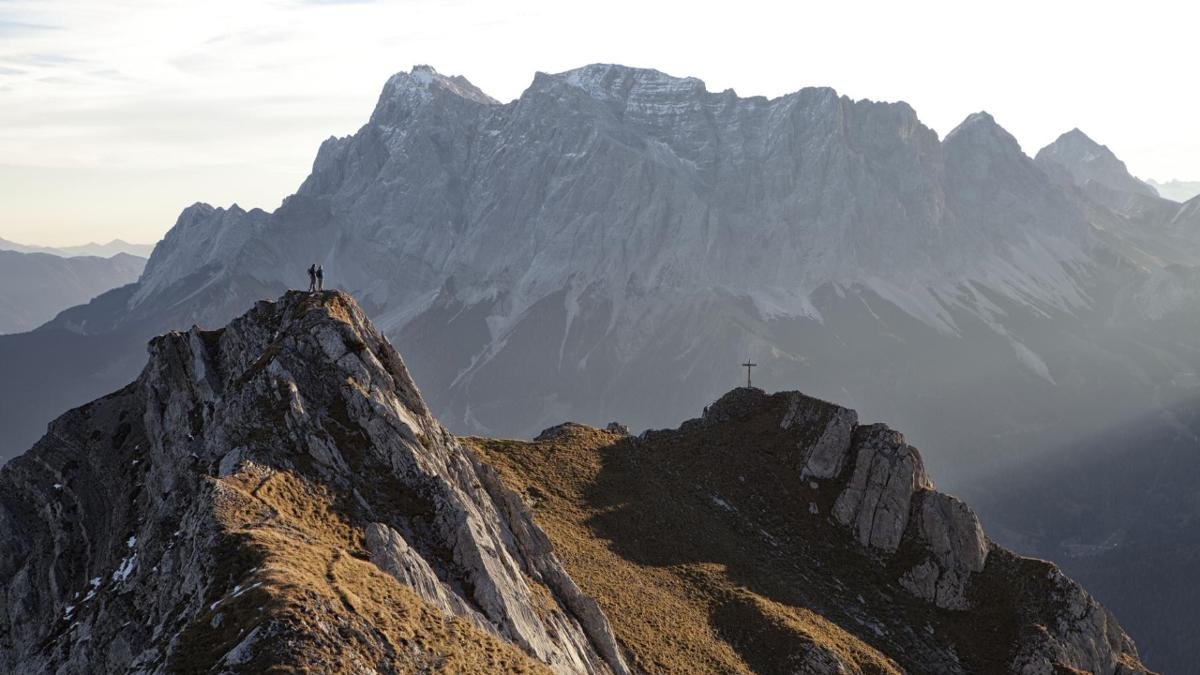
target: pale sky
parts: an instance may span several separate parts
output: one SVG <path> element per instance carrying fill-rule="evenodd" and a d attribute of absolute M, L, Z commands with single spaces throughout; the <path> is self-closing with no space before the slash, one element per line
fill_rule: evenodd
<path fill-rule="evenodd" d="M 1076 125 L 1115 151 L 1142 178 L 1200 180 L 1200 90 L 1195 85 L 1200 2 L 1033 1 L 723 2 L 516 0 L 280 0 L 256 3 L 249 0 L 0 0 L 0 238 L 60 246 L 118 237 L 137 242 L 154 242 L 172 225 L 181 208 L 197 201 L 273 209 L 304 180 L 321 140 L 352 133 L 366 121 L 387 76 L 421 62 L 466 78 L 502 102 L 516 98 L 538 71 L 557 72 L 594 62 L 620 63 L 702 78 L 713 92 L 733 87 L 740 95 L 780 95 L 807 86 L 830 86 L 854 98 L 908 101 L 925 123 L 944 135 L 972 111 L 988 110 L 1032 153 Z"/>

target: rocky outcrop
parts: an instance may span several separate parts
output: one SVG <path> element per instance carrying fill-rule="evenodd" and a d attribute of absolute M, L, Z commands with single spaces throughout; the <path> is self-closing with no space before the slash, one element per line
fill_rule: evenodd
<path fill-rule="evenodd" d="M 1018 557 L 988 540 L 974 511 L 959 498 L 936 491 L 918 450 L 907 444 L 903 435 L 882 424 L 858 425 L 855 412 L 790 391 L 769 396 L 760 390 L 743 388 L 734 390 L 707 408 L 703 417 L 682 424 L 680 432 L 711 430 L 746 434 L 747 421 L 775 414 L 775 427 L 795 450 L 797 483 L 815 491 L 814 499 L 833 501 L 827 516 L 818 508 L 809 508 L 808 517 L 827 518 L 847 532 L 856 545 L 882 560 L 898 587 L 937 608 L 967 617 L 983 605 L 994 612 L 996 604 L 1005 604 L 1017 625 L 1011 671 L 1029 674 L 1063 672 L 1063 668 L 1117 675 L 1148 672 L 1137 659 L 1133 643 L 1101 605 L 1051 563 Z M 648 439 L 668 438 L 672 432 L 653 432 Z"/>
<path fill-rule="evenodd" d="M 896 552 L 907 525 L 914 493 L 932 488 L 919 453 L 905 443 L 903 435 L 882 425 L 871 425 L 856 429 L 851 447 L 853 451 L 853 468 L 848 483 L 834 504 L 833 515 L 838 522 L 852 528 L 861 544 L 889 553 Z"/>
<path fill-rule="evenodd" d="M 915 540 L 916 548 L 924 553 L 922 561 L 901 578 L 901 585 L 918 597 L 934 602 L 937 606 L 949 609 L 965 609 L 970 606 L 966 593 L 971 576 L 982 571 L 986 561 L 989 546 L 977 517 L 965 503 L 953 496 L 926 490 L 915 495 L 909 531 Z"/>
<path fill-rule="evenodd" d="M 802 478 L 811 477 L 821 479 L 835 478 L 841 474 L 849 457 L 849 450 L 854 429 L 858 424 L 857 412 L 840 407 L 826 412 L 825 419 L 820 418 L 810 405 L 804 405 L 805 399 L 799 395 L 791 399 L 787 413 L 779 425 L 785 430 L 794 427 L 819 429 L 819 437 L 806 449 L 802 458 Z"/>
<path fill-rule="evenodd" d="M 488 471 L 430 413 L 400 358 L 349 296 L 335 292 L 314 295 L 290 292 L 277 302 L 262 302 L 222 330 L 175 332 L 153 340 L 146 370 L 129 388 L 61 417 L 36 447 L 0 472 L 0 574 L 5 612 L 0 615 L 0 670 L 7 672 L 122 670 L 161 672 L 203 662 L 203 668 L 255 671 L 269 664 L 292 668 L 332 647 L 321 637 L 328 628 L 351 637 L 335 642 L 343 660 L 398 664 L 401 634 L 421 633 L 414 625 L 374 623 L 374 593 L 411 593 L 452 622 L 463 620 L 482 642 L 496 638 L 561 673 L 627 673 L 605 618 L 571 581 L 520 501 L 491 489 Z M 375 574 L 388 574 L 398 589 L 348 590 L 348 585 Z M 300 618 L 285 611 L 296 587 L 302 588 Z M 311 603 L 325 591 L 352 611 Z M 240 613 L 233 608 L 252 596 L 260 609 Z M 372 564 L 349 577 L 338 570 L 368 560 Z M 293 569 L 287 580 L 271 581 L 271 569 Z M 325 555 L 311 580 L 302 572 Z M 236 629 L 223 640 L 199 635 Z"/>

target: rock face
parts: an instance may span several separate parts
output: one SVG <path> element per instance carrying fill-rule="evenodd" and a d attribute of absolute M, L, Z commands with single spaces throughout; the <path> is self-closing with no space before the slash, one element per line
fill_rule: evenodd
<path fill-rule="evenodd" d="M 1194 352 L 1126 336 L 1150 328 L 1117 297 L 1144 291 L 1151 270 L 1200 261 L 1200 241 L 1186 228 L 1131 221 L 1052 175 L 1070 155 L 1049 150 L 1035 163 L 989 114 L 976 112 L 942 140 L 906 104 L 851 100 L 827 88 L 810 88 L 772 99 L 708 91 L 701 81 L 644 69 L 597 64 L 564 73 L 539 74 L 516 102 L 498 103 L 466 81 L 422 66 L 388 79 L 366 124 L 354 135 L 322 143 L 307 181 L 276 212 L 193 204 L 160 243 L 138 285 L 62 315 L 45 332 L 107 336 L 130 331 L 145 337 L 177 325 L 221 326 L 251 302 L 305 284 L 303 269 L 317 260 L 329 271 L 329 283 L 355 293 L 384 333 L 406 345 L 405 352 L 439 418 L 457 431 L 527 437 L 565 418 L 601 423 L 618 419 L 636 431 L 682 417 L 728 388 L 737 361 L 753 351 L 769 384 L 804 381 L 815 394 L 854 402 L 865 413 L 900 421 L 931 455 L 960 453 L 941 475 L 1004 457 L 1056 449 L 1059 441 L 1022 432 L 1056 421 L 1078 425 L 1061 435 L 1084 435 L 1116 414 L 1150 413 L 1162 350 L 1193 367 Z M 52 414 L 3 416 L 21 404 L 18 394 L 1 391 L 0 435 L 11 455 L 29 445 Z M 131 376 L 131 359 L 104 358 L 85 378 L 114 383 Z M 56 377 L 48 389 L 65 393 L 37 407 L 57 412 L 86 399 Z M 0 361 L 42 361 L 35 344 L 0 342 Z M 959 420 L 999 399 L 1007 408 L 967 430 Z M 1087 419 L 1078 412 L 1080 400 L 1103 408 Z M 890 364 L 910 364 L 905 373 L 874 374 Z M 1200 298 L 1190 298 L 1172 312 L 1195 312 Z M 1098 387 L 1115 393 L 1099 402 L 1088 394 Z M 1013 442 L 966 443 L 965 435 Z"/>
<path fill-rule="evenodd" d="M 953 496 L 931 491 L 923 491 L 913 502 L 909 533 L 925 554 L 924 560 L 901 579 L 901 584 L 912 593 L 947 609 L 966 609 L 969 605 L 966 592 L 971 575 L 981 572 L 985 564 L 989 546 L 977 517 L 965 503 Z"/>
<path fill-rule="evenodd" d="M 0 670 L 5 672 L 172 671 L 196 667 L 257 673 L 266 665 L 316 668 L 323 653 L 339 662 L 386 670 L 426 654 L 398 636 L 422 633 L 416 621 L 385 623 L 395 604 L 374 607 L 370 600 L 394 587 L 442 624 L 483 643 L 508 644 L 559 673 L 627 673 L 605 618 L 571 581 L 521 503 L 496 487 L 486 468 L 433 418 L 396 353 L 348 296 L 333 291 L 316 296 L 292 292 L 277 302 L 262 302 L 220 331 L 173 332 L 151 342 L 149 362 L 136 383 L 56 420 L 45 439 L 0 472 L 0 577 Z M 369 593 L 341 580 L 345 564 L 362 570 L 346 579 L 377 578 Z M 342 601 L 345 611 L 315 601 L 323 588 Z M 302 575 L 311 558 L 327 555 L 311 580 Z M 458 644 L 463 659 L 472 652 Z"/>
<path fill-rule="evenodd" d="M 872 425 L 855 430 L 855 436 L 851 446 L 854 451 L 853 470 L 847 487 L 839 496 L 833 508 L 833 515 L 840 523 L 853 527 L 860 543 L 890 553 L 897 549 L 909 520 L 909 513 L 914 491 L 933 489 L 933 485 L 927 476 L 919 452 L 905 443 L 902 435 L 882 425 Z"/>

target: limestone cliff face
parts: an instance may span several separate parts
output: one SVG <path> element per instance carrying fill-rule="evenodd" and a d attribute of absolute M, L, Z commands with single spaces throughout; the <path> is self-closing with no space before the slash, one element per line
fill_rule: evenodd
<path fill-rule="evenodd" d="M 277 302 L 262 302 L 220 331 L 173 332 L 151 341 L 149 362 L 137 381 L 116 393 L 64 415 L 33 449 L 0 472 L 0 665 L 2 672 L 161 672 L 194 668 L 255 672 L 271 665 L 352 671 L 396 671 L 458 657 L 462 670 L 537 670 L 537 663 L 563 673 L 622 673 L 627 671 L 604 616 L 567 576 L 528 513 L 430 413 L 395 350 L 370 325 L 351 297 L 335 292 L 313 295 L 290 292 Z"/>

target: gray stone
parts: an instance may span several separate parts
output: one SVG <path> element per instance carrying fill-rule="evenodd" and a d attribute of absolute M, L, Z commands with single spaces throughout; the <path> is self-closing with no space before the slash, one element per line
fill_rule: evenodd
<path fill-rule="evenodd" d="M 863 545 L 893 554 L 899 545 L 908 521 L 912 497 L 917 490 L 933 488 L 918 451 L 905 443 L 902 435 L 881 424 L 857 428 L 855 432 L 852 450 L 855 454 L 853 473 L 833 506 L 833 516 L 838 523 L 852 527 L 859 542 Z"/>

